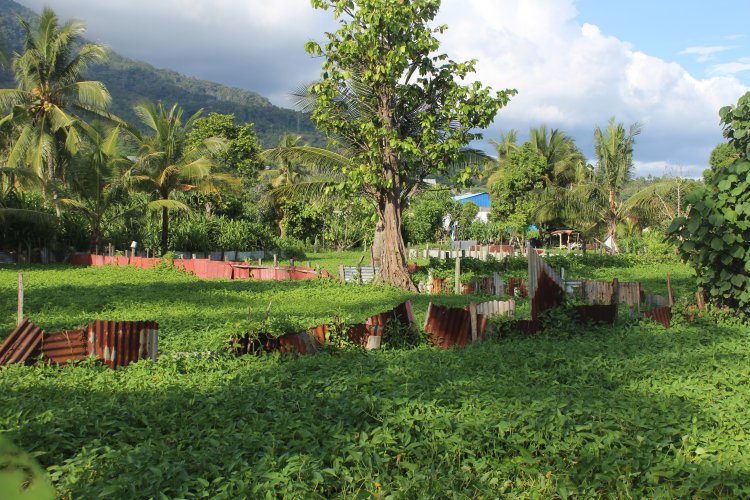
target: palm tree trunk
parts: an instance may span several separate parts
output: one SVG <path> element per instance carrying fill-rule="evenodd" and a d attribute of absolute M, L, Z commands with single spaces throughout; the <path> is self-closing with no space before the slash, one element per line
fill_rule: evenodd
<path fill-rule="evenodd" d="M 161 256 L 166 255 L 168 246 L 169 224 L 168 210 L 166 207 L 162 207 L 162 219 L 161 242 Z"/>

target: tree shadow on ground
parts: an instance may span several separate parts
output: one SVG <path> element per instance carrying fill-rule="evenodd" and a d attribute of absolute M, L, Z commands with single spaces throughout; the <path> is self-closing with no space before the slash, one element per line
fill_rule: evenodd
<path fill-rule="evenodd" d="M 717 326 L 711 333 L 696 328 L 670 332 L 621 333 L 599 330 L 570 338 L 516 337 L 461 349 L 376 352 L 344 351 L 297 358 L 181 359 L 139 363 L 118 372 L 86 366 L 57 369 L 13 367 L 0 374 L 0 421 L 22 447 L 38 453 L 64 493 L 76 497 L 106 493 L 121 497 L 182 496 L 198 492 L 225 497 L 270 495 L 321 497 L 395 493 L 400 496 L 494 496 L 505 494 L 560 496 L 567 492 L 583 496 L 744 496 L 750 467 L 739 451 L 747 447 L 750 421 L 716 422 L 717 408 L 749 401 L 748 386 L 730 382 L 745 379 L 750 340 L 736 330 Z M 704 394 L 679 381 L 701 376 L 710 385 L 720 379 L 732 386 L 733 394 Z M 709 352 L 719 355 L 726 372 L 701 369 Z"/>

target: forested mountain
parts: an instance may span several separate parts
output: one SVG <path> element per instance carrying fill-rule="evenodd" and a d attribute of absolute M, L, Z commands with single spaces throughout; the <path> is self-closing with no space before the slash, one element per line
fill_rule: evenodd
<path fill-rule="evenodd" d="M 305 114 L 275 106 L 266 98 L 252 91 L 230 87 L 186 76 L 170 70 L 156 68 L 146 63 L 126 58 L 112 51 L 107 63 L 90 68 L 87 78 L 104 82 L 112 96 L 112 112 L 133 123 L 139 123 L 132 109 L 134 104 L 142 100 L 161 101 L 168 105 L 178 102 L 188 115 L 202 108 L 207 112 L 234 113 L 237 121 L 254 123 L 256 132 L 264 147 L 270 147 L 276 145 L 280 136 L 289 132 L 300 133 L 306 142 L 321 144 L 325 141 Z M 11 0 L 0 0 L 0 44 L 10 54 L 21 49 L 23 36 L 15 15 L 31 20 L 38 14 Z M 16 86 L 9 71 L 0 71 L 0 89 Z"/>

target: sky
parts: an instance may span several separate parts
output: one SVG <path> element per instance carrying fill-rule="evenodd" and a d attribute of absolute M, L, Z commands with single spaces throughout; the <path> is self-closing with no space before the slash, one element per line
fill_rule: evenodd
<path fill-rule="evenodd" d="M 699 177 L 708 164 L 709 155 L 714 146 L 723 141 L 718 116 L 719 107 L 735 103 L 750 87 L 750 39 L 745 31 L 750 12 L 749 0 L 444 0 L 436 22 L 450 27 L 441 37 L 441 50 L 455 60 L 478 59 L 476 78 L 495 89 L 515 88 L 519 94 L 501 111 L 478 147 L 491 151 L 488 139 L 498 139 L 502 130 L 519 129 L 521 141 L 528 137 L 529 127 L 559 128 L 571 136 L 593 163 L 593 128 L 606 126 L 611 116 L 627 125 L 639 123 L 643 132 L 637 137 L 634 156 L 637 175 Z M 203 79 L 259 92 L 279 106 L 292 107 L 289 92 L 319 76 L 322 60 L 308 56 L 303 49 L 306 40 L 322 41 L 324 32 L 336 29 L 330 12 L 313 10 L 308 0 L 20 0 L 22 4 L 37 11 L 49 4 L 62 19 L 77 18 L 87 22 L 87 38 L 106 44 L 120 54 Z"/>

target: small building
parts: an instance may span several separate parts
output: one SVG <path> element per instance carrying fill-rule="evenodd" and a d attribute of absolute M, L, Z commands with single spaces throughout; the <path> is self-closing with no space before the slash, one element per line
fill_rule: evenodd
<path fill-rule="evenodd" d="M 475 219 L 484 222 L 488 222 L 488 217 L 491 206 L 491 202 L 489 194 L 486 192 L 481 192 L 477 193 L 470 193 L 454 196 L 453 197 L 454 200 L 462 204 L 469 202 L 475 203 L 479 207 L 479 211 Z"/>

